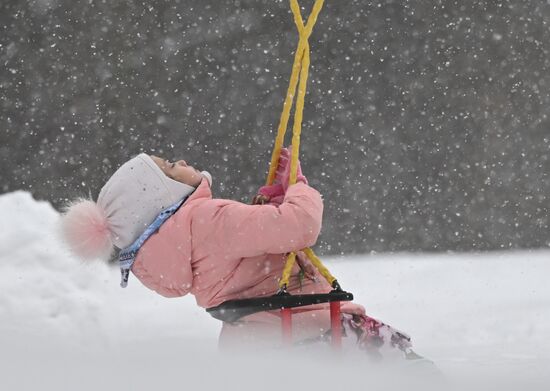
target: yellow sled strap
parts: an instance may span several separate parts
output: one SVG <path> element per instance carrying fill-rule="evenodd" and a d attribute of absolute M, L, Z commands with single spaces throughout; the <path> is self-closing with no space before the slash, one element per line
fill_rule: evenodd
<path fill-rule="evenodd" d="M 296 177 L 297 157 L 298 157 L 304 101 L 306 91 L 309 63 L 309 44 L 308 40 L 324 2 L 324 0 L 316 0 L 306 26 L 304 26 L 299 5 L 297 0 L 290 0 L 290 5 L 299 34 L 299 39 L 298 46 L 296 51 L 290 80 L 285 99 L 276 137 L 274 148 L 272 154 L 269 171 L 266 182 L 267 186 L 273 184 L 280 154 L 288 124 L 290 113 L 299 80 L 300 81 L 294 121 L 292 142 L 293 146 L 293 151 L 291 163 L 291 179 L 294 175 L 294 181 L 290 181 L 291 184 L 295 183 Z"/>
<path fill-rule="evenodd" d="M 310 49 L 308 40 L 325 0 L 316 0 L 305 27 L 301 14 L 299 5 L 297 0 L 290 0 L 290 5 L 299 34 L 299 41 L 295 56 L 289 85 L 285 99 L 271 160 L 269 172 L 266 182 L 270 186 L 274 181 L 280 153 L 284 140 L 294 96 L 298 87 L 293 127 L 292 148 L 289 185 L 295 184 L 297 179 L 297 169 L 304 104 L 309 72 L 310 58 L 309 53 Z M 295 261 L 296 253 L 290 253 L 287 259 L 279 285 L 280 289 L 284 290 L 288 285 L 291 271 Z M 323 276 L 330 274 L 315 255 L 311 249 L 306 249 L 309 258 L 314 257 L 313 264 L 318 267 Z"/>

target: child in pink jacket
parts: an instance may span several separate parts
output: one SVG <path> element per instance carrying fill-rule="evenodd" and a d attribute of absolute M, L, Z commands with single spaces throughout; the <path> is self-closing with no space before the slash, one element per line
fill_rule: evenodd
<path fill-rule="evenodd" d="M 69 247 L 82 259 L 109 258 L 115 249 L 120 249 L 121 285 L 126 286 L 131 273 L 147 287 L 166 297 L 179 297 L 191 293 L 201 307 L 210 308 L 229 300 L 272 295 L 276 293 L 287 253 L 314 245 L 321 229 L 323 204 L 320 194 L 309 185 L 300 170 L 298 183 L 288 187 L 289 151 L 283 148 L 274 185 L 261 188 L 252 205 L 230 200 L 212 198 L 211 188 L 212 178 L 207 171 L 200 172 L 182 160 L 174 162 L 142 153 L 122 165 L 105 184 L 96 201 L 81 199 L 71 205 L 63 217 L 63 232 Z M 408 337 L 366 315 L 363 307 L 353 303 L 342 303 L 342 322 L 347 341 L 377 356 L 381 346 L 399 348 L 407 358 L 414 357 Z M 238 346 L 279 346 L 281 338 L 279 310 L 248 315 L 234 323 L 223 323 L 219 342 L 221 347 Z M 304 343 L 327 340 L 330 335 L 329 311 L 326 304 L 297 308 L 293 316 L 294 341 Z M 328 293 L 332 288 L 300 252 L 288 288 L 289 293 Z M 300 269 L 306 277 L 300 279 Z"/>

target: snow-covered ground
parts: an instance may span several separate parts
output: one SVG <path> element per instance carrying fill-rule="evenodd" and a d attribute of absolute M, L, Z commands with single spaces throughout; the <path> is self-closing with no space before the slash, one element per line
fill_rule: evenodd
<path fill-rule="evenodd" d="M 330 371 L 312 358 L 302 357 L 286 366 L 280 363 L 281 354 L 259 351 L 252 359 L 218 354 L 216 344 L 220 324 L 195 305 L 193 297 L 166 299 L 142 287 L 136 279 L 131 279 L 127 290 L 119 288 L 119 270 L 100 263 L 81 264 L 67 254 L 56 237 L 56 224 L 60 215 L 47 203 L 34 201 L 28 193 L 16 192 L 0 196 L 0 390 L 102 390 L 189 389 L 324 389 L 369 388 L 368 361 L 352 364 L 344 358 L 330 364 Z M 417 352 L 433 360 L 444 375 L 447 387 L 511 390 L 543 390 L 550 388 L 550 251 L 525 251 L 487 254 L 408 254 L 353 256 L 326 260 L 332 271 L 370 314 L 410 334 Z"/>

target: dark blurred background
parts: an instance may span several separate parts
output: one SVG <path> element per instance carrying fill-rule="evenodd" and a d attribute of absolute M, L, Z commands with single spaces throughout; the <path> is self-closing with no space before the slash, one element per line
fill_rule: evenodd
<path fill-rule="evenodd" d="M 310 40 L 312 64 L 306 102 L 301 154 L 302 167 L 311 184 L 322 192 L 325 199 L 324 229 L 317 250 L 322 254 L 412 250 L 479 250 L 548 247 L 549 144 L 550 140 L 550 5 L 537 1 L 377 1 L 327 0 Z M 248 202 L 264 181 L 298 38 L 287 1 L 264 0 L 78 1 L 72 0 L 0 1 L 0 193 L 23 189 L 60 207 L 67 199 L 90 194 L 94 197 L 112 172 L 123 162 L 143 150 L 171 158 L 181 157 L 214 175 L 214 196 Z M 309 14 L 313 0 L 302 0 L 303 14 Z"/>

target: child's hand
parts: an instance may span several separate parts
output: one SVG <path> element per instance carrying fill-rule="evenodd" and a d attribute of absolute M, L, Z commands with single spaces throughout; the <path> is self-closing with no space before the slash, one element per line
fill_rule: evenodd
<path fill-rule="evenodd" d="M 282 183 L 282 179 L 284 178 L 287 167 L 290 163 L 291 153 L 289 149 L 290 148 L 282 148 L 280 152 L 278 164 L 275 177 L 275 183 Z M 288 183 L 288 179 L 287 177 L 287 181 Z"/>
<path fill-rule="evenodd" d="M 253 198 L 252 203 L 254 205 L 263 205 L 267 203 L 274 204 L 281 204 L 287 189 L 290 175 L 290 163 L 292 146 L 289 148 L 282 148 L 280 153 L 278 165 L 275 178 L 273 185 L 267 185 L 263 186 L 258 190 L 258 194 Z M 301 170 L 300 162 L 298 160 L 297 175 L 297 182 L 302 182 L 308 185 L 308 182 Z"/>
<path fill-rule="evenodd" d="M 280 153 L 278 166 L 276 172 L 275 183 L 278 183 L 282 185 L 285 194 L 288 187 L 289 182 L 291 163 L 290 165 L 291 158 L 292 144 L 289 148 L 282 148 Z M 307 178 L 302 174 L 301 166 L 298 160 L 297 169 L 297 182 L 302 182 L 308 184 Z"/>

